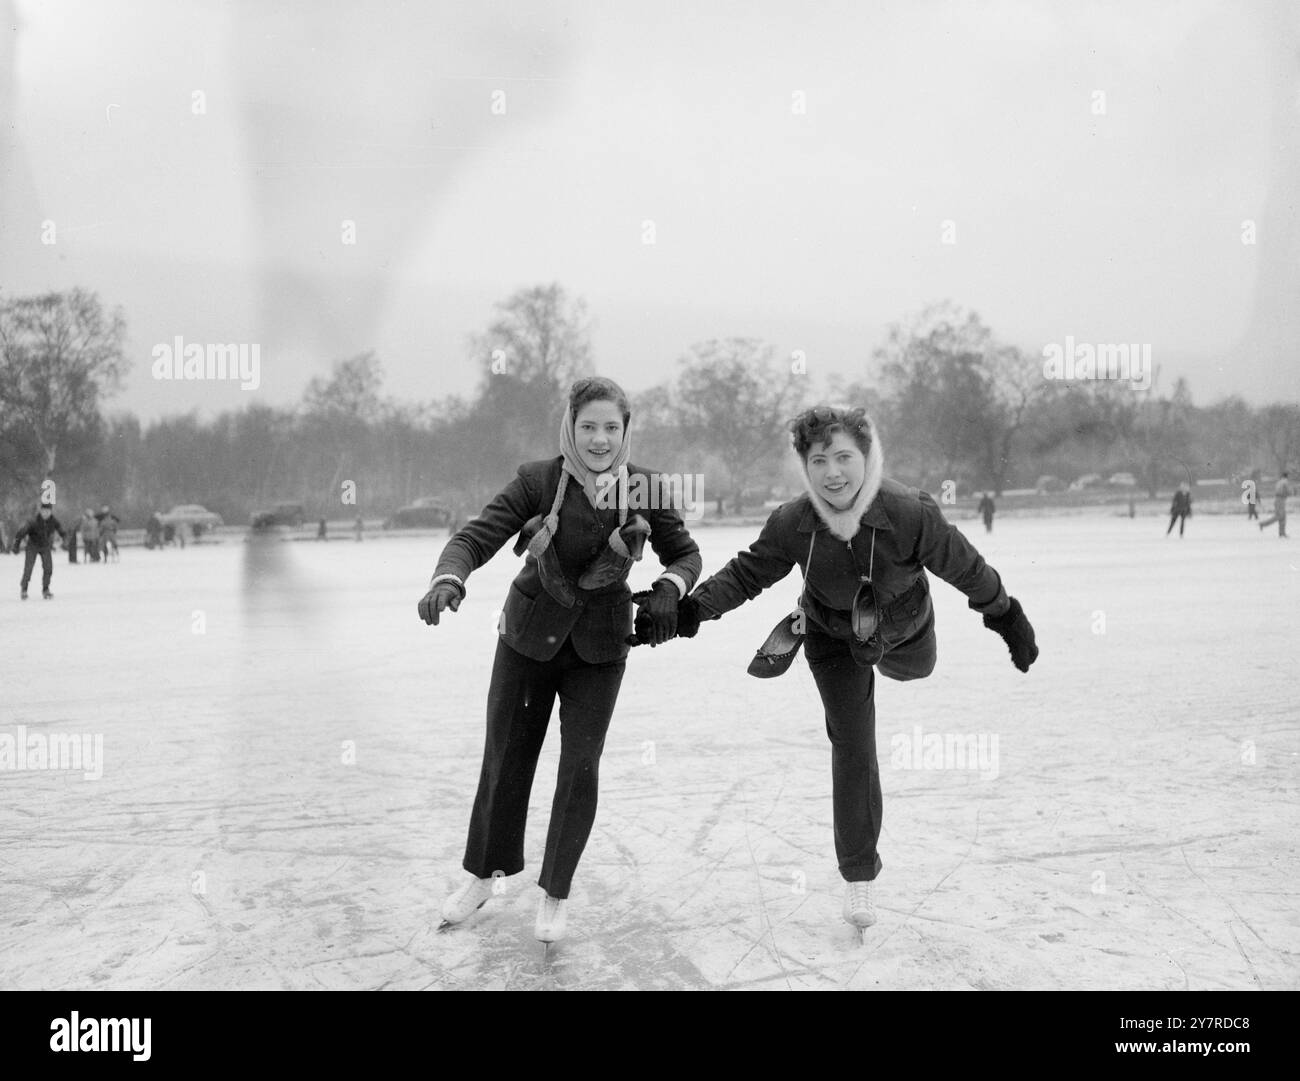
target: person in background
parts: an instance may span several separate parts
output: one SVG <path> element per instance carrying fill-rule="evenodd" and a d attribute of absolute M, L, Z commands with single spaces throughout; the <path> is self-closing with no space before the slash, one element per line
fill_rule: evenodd
<path fill-rule="evenodd" d="M 77 557 L 78 551 L 78 536 L 80 529 L 80 521 L 78 518 L 73 524 L 67 534 L 66 543 L 70 564 L 76 564 L 78 561 Z"/>
<path fill-rule="evenodd" d="M 1170 534 L 1176 520 L 1179 525 L 1179 536 L 1183 536 L 1186 518 L 1191 515 L 1192 498 L 1190 492 L 1190 485 L 1186 482 L 1182 482 L 1174 494 L 1171 506 L 1171 517 L 1166 533 L 1166 537 Z"/>
<path fill-rule="evenodd" d="M 982 517 L 987 533 L 991 533 L 993 525 L 993 519 L 995 512 L 995 505 L 990 492 L 985 491 L 977 509 Z"/>
<path fill-rule="evenodd" d="M 319 520 L 316 538 L 319 542 L 327 539 L 327 526 L 326 519 L 322 517 Z"/>
<path fill-rule="evenodd" d="M 16 532 L 12 550 L 17 554 L 26 538 L 26 555 L 20 586 L 20 598 L 25 601 L 28 596 L 28 587 L 36 559 L 40 558 L 42 565 L 42 595 L 47 600 L 53 597 L 50 588 L 53 570 L 52 547 L 55 534 L 66 541 L 66 532 L 53 514 L 53 504 L 42 501 L 36 515 L 30 519 Z"/>
<path fill-rule="evenodd" d="M 99 523 L 91 509 L 87 508 L 84 512 L 79 526 L 84 552 L 89 562 L 98 562 L 100 558 L 99 535 Z"/>
<path fill-rule="evenodd" d="M 104 505 L 97 516 L 99 526 L 99 546 L 103 560 L 107 563 L 111 557 L 113 561 L 120 561 L 120 555 L 117 540 L 117 531 L 121 521 L 111 510 L 110 505 Z"/>
<path fill-rule="evenodd" d="M 357 514 L 354 521 L 354 533 L 356 542 L 362 542 L 363 538 L 364 523 L 361 515 Z"/>
<path fill-rule="evenodd" d="M 1279 527 L 1279 539 L 1287 539 L 1286 528 L 1286 503 L 1289 496 L 1294 493 L 1289 483 L 1289 473 L 1284 470 L 1275 486 L 1274 497 L 1274 515 L 1258 523 L 1261 531 L 1276 522 Z"/>

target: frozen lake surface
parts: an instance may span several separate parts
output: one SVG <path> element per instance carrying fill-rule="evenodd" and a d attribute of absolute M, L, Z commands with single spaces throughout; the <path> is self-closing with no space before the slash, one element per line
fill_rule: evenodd
<path fill-rule="evenodd" d="M 1282 542 L 1237 518 L 1192 518 L 1185 539 L 1163 536 L 1164 521 L 1093 518 L 1000 520 L 992 536 L 960 522 L 1034 621 L 1042 656 L 1024 676 L 956 590 L 934 582 L 940 662 L 930 680 L 877 686 L 878 740 L 885 797 L 878 922 L 862 945 L 844 922 L 831 833 L 830 756 L 817 692 L 803 659 L 781 679 L 758 681 L 744 673 L 753 651 L 798 594 L 798 573 L 690 641 L 633 650 L 602 763 L 601 809 L 570 899 L 569 935 L 546 962 L 531 930 L 558 749 L 555 717 L 532 797 L 527 868 L 462 927 L 438 935 L 437 911 L 458 870 L 479 764 L 496 613 L 519 563 L 507 549 L 471 579 L 463 608 L 431 629 L 415 613 L 444 538 L 210 544 L 163 552 L 125 549 L 119 565 L 72 566 L 58 553 L 51 601 L 17 601 L 21 559 L 0 557 L 0 739 L 46 746 L 56 734 L 102 737 L 102 770 L 7 768 L 0 775 L 0 988 L 318 988 L 1295 989 L 1300 987 L 1300 679 L 1300 540 Z M 698 529 L 707 574 L 752 540 L 758 529 Z M 926 758 L 927 735 L 983 747 L 982 761 Z M 640 565 L 632 584 L 648 584 L 654 567 Z"/>

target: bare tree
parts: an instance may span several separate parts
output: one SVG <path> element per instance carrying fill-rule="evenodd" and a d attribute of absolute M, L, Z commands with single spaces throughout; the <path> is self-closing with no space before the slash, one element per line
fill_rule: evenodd
<path fill-rule="evenodd" d="M 682 360 L 683 370 L 676 384 L 676 401 L 683 432 L 697 447 L 716 454 L 727 473 L 736 513 L 742 511 L 746 492 L 760 478 L 769 477 L 783 447 L 789 444 L 784 432 L 802 386 L 800 377 L 772 365 L 773 347 L 755 339 L 734 338 L 696 343 Z"/>
<path fill-rule="evenodd" d="M 120 311 L 105 313 L 96 294 L 77 289 L 67 292 L 0 300 L 0 437 L 6 445 L 4 458 L 11 461 L 12 479 L 25 483 L 52 476 L 62 456 L 94 446 L 102 425 L 99 409 L 101 400 L 117 390 L 128 364 L 123 352 L 125 321 Z"/>
<path fill-rule="evenodd" d="M 1272 404 L 1261 410 L 1259 416 L 1259 431 L 1262 444 L 1271 458 L 1278 473 L 1288 469 L 1300 449 L 1300 404 Z"/>
<path fill-rule="evenodd" d="M 874 353 L 888 394 L 886 412 L 891 432 L 891 455 L 904 471 L 912 471 L 923 484 L 938 477 L 949 479 L 987 467 L 990 459 L 989 446 L 998 439 L 1001 411 L 987 366 L 987 357 L 998 349 L 989 330 L 974 313 L 965 311 L 949 302 L 941 302 L 890 328 L 885 344 Z"/>
<path fill-rule="evenodd" d="M 474 406 L 468 433 L 474 445 L 466 448 L 480 467 L 487 466 L 497 476 L 522 460 L 558 451 L 556 430 L 571 382 L 592 371 L 590 329 L 585 303 L 580 299 L 570 301 L 559 283 L 520 290 L 497 306 L 495 316 L 486 333 L 471 340 L 471 350 L 484 375 L 480 397 Z"/>

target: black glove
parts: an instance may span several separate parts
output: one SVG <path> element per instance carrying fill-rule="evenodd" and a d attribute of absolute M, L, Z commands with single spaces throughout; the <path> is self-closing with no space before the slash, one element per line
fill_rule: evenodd
<path fill-rule="evenodd" d="M 653 647 L 670 640 L 677 635 L 678 609 L 678 595 L 676 586 L 668 579 L 660 579 L 650 590 L 634 594 L 632 599 L 640 605 L 634 625 L 635 633 L 628 640 L 628 644 L 649 644 Z"/>
<path fill-rule="evenodd" d="M 1034 631 L 1016 598 L 1010 597 L 1009 607 L 1003 615 L 995 617 L 985 614 L 982 619 L 985 626 L 999 634 L 1007 644 L 1014 664 L 1022 672 L 1027 672 L 1038 656 L 1039 651 L 1036 645 Z"/>
<path fill-rule="evenodd" d="M 453 612 L 458 611 L 459 605 L 464 596 L 464 590 L 454 582 L 444 581 L 433 586 L 419 603 L 418 610 L 421 619 L 428 625 L 438 625 L 440 615 L 444 609 L 449 608 Z"/>
<path fill-rule="evenodd" d="M 703 615 L 698 604 L 693 596 L 689 595 L 678 601 L 677 622 L 677 636 L 684 638 L 694 638 L 698 632 L 702 619 L 717 617 Z"/>
<path fill-rule="evenodd" d="M 638 607 L 634 623 L 634 633 L 625 637 L 625 643 L 633 647 L 652 643 L 653 633 L 653 621 L 647 609 L 643 607 Z M 635 601 L 638 595 L 633 595 Z"/>

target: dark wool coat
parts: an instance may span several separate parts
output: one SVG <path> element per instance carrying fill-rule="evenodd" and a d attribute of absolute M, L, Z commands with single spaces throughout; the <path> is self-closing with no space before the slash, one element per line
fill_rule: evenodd
<path fill-rule="evenodd" d="M 606 549 L 610 533 L 618 528 L 618 510 L 594 508 L 579 483 L 571 477 L 560 510 L 560 527 L 551 545 L 576 596 L 574 607 L 566 608 L 543 589 L 536 559 L 530 554 L 510 588 L 498 627 L 501 640 L 524 656 L 544 662 L 553 658 L 570 635 L 576 652 L 587 663 L 602 663 L 626 657 L 629 649 L 624 639 L 632 633 L 634 612 L 626 577 L 600 589 L 582 590 L 576 584 L 585 569 Z M 563 458 L 521 464 L 515 478 L 484 508 L 479 517 L 465 525 L 446 543 L 434 575 L 453 574 L 466 582 L 471 572 L 490 560 L 533 516 L 549 513 L 559 485 Z M 649 544 L 668 573 L 679 576 L 688 592 L 694 586 L 702 566 L 699 550 L 678 513 L 671 508 L 631 508 L 628 517 L 638 513 L 650 523 Z M 655 476 L 650 471 L 629 464 L 628 473 Z"/>
<path fill-rule="evenodd" d="M 859 531 L 849 542 L 833 536 L 806 493 L 778 508 L 771 515 L 757 540 L 701 585 L 694 595 L 704 613 L 721 615 L 751 599 L 786 576 L 796 564 L 805 575 L 808 623 L 837 639 L 852 637 L 849 615 L 855 593 L 868 573 L 891 639 L 904 640 L 931 615 L 927 569 L 967 595 L 971 609 L 1000 615 L 1008 602 L 998 574 L 955 527 L 948 522 L 929 494 L 885 478 L 861 519 Z M 874 561 L 871 554 L 873 529 L 875 533 Z"/>
<path fill-rule="evenodd" d="M 29 548 L 39 551 L 49 550 L 52 546 L 54 534 L 58 535 L 66 540 L 66 532 L 53 514 L 47 519 L 43 519 L 38 513 L 27 521 L 15 534 L 14 546 L 16 550 L 25 537 Z"/>

